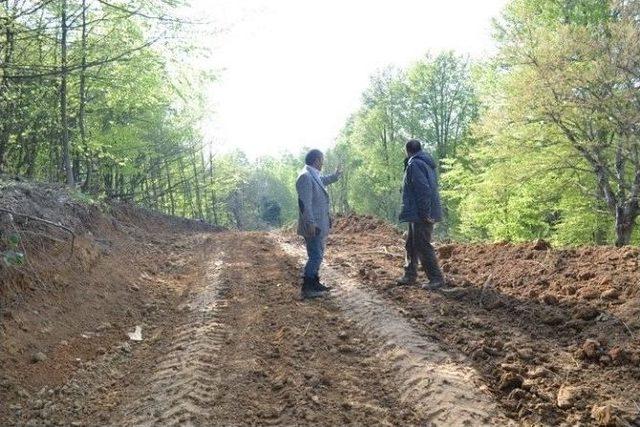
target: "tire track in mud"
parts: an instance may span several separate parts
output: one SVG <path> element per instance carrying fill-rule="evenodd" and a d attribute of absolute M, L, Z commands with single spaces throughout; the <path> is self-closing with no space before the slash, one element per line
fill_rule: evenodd
<path fill-rule="evenodd" d="M 376 344 L 372 343 L 353 322 L 349 321 L 335 304 L 305 304 L 296 299 L 296 263 L 269 236 L 261 232 L 231 232 L 222 238 L 220 243 L 225 249 L 223 279 L 232 284 L 226 297 L 230 303 L 223 315 L 226 326 L 225 343 L 217 357 L 218 371 L 215 404 L 211 409 L 210 422 L 201 425 L 280 425 L 287 426 L 310 425 L 424 425 L 410 406 L 399 401 L 399 392 L 389 368 L 381 363 L 375 355 Z"/>
<path fill-rule="evenodd" d="M 373 290 L 364 288 L 360 283 L 347 277 L 329 264 L 324 264 L 323 269 L 323 279 L 334 287 L 332 299 L 352 320 L 375 339 L 382 342 L 382 346 L 378 349 L 378 356 L 392 367 L 400 382 L 401 400 L 414 408 L 424 420 L 434 425 L 465 425 L 508 424 L 509 422 L 500 412 L 492 397 L 481 384 L 478 373 L 462 363 L 463 357 L 445 351 L 437 343 L 422 336 L 411 326 L 398 310 L 394 308 Z M 286 253 L 298 259 L 301 264 L 306 256 L 303 246 L 295 245 L 278 234 L 270 235 Z"/>
<path fill-rule="evenodd" d="M 224 342 L 225 330 L 220 318 L 227 303 L 224 297 L 230 287 L 220 278 L 223 268 L 222 253 L 218 253 L 207 267 L 205 287 L 187 304 L 184 322 L 176 327 L 172 343 L 168 350 L 158 361 L 156 370 L 144 387 L 145 394 L 131 402 L 130 407 L 126 409 L 120 425 L 129 426 L 145 426 L 158 425 L 169 426 L 208 425 L 211 421 L 210 409 L 216 394 L 216 384 L 215 377 L 218 373 L 216 356 Z"/>

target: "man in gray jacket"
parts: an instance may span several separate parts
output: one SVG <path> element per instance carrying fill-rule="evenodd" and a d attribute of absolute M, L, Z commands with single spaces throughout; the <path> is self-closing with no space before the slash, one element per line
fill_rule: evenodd
<path fill-rule="evenodd" d="M 315 149 L 308 152 L 305 158 L 305 164 L 296 181 L 296 188 L 298 195 L 299 214 L 298 229 L 298 234 L 304 236 L 308 257 L 304 270 L 304 276 L 301 294 L 303 298 L 316 298 L 324 295 L 331 289 L 320 283 L 318 272 L 323 259 L 328 234 L 331 227 L 329 195 L 325 187 L 341 178 L 342 171 L 339 167 L 334 174 L 324 176 L 320 174 L 323 166 L 324 157 L 321 151 Z"/>
<path fill-rule="evenodd" d="M 439 266 L 436 254 L 431 242 L 434 224 L 442 219 L 442 209 L 439 195 L 435 161 L 430 155 L 422 150 L 420 140 L 410 140 L 405 145 L 407 158 L 402 193 L 402 209 L 399 217 L 400 221 L 410 223 L 405 247 L 406 253 L 405 273 L 397 282 L 403 285 L 415 284 L 417 277 L 417 265 L 419 260 L 427 275 L 429 281 L 422 286 L 423 289 L 435 290 L 444 286 L 444 278 Z"/>

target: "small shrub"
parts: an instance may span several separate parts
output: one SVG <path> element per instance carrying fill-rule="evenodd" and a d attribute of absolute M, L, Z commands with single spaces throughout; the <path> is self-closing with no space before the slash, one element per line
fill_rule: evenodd
<path fill-rule="evenodd" d="M 19 246 L 21 242 L 21 238 L 19 234 L 15 233 L 10 233 L 7 237 L 2 239 L 2 245 L 4 249 L 0 251 L 0 255 L 3 261 L 6 266 L 19 266 L 24 264 L 25 260 L 25 254 L 19 250 Z"/>

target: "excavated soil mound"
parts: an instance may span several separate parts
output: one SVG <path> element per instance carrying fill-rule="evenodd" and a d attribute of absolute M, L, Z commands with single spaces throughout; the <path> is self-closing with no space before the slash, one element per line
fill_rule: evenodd
<path fill-rule="evenodd" d="M 541 240 L 528 244 L 512 244 L 506 243 L 484 244 L 435 244 L 443 271 L 447 273 L 452 286 L 468 287 L 476 284 L 499 292 L 505 296 L 531 301 L 536 301 L 549 306 L 565 306 L 571 308 L 572 317 L 581 320 L 591 320 L 602 314 L 616 317 L 625 323 L 625 327 L 640 329 L 640 248 L 629 246 L 620 248 L 605 246 L 562 249 L 552 249 L 550 243 Z M 396 256 L 404 246 L 401 230 L 383 220 L 372 217 L 351 214 L 346 216 L 338 216 L 334 226 L 334 242 L 359 243 L 364 239 L 369 247 L 376 247 L 384 252 L 394 248 Z M 499 303 L 509 303 L 506 298 Z"/>
<path fill-rule="evenodd" d="M 350 215 L 337 218 L 327 251 L 329 259 L 369 286 L 382 292 L 424 328 L 425 332 L 451 347 L 462 351 L 473 361 L 508 412 L 519 422 L 548 424 L 584 422 L 605 425 L 640 423 L 640 291 L 639 251 L 637 247 L 591 247 L 554 249 L 544 240 L 527 244 L 435 244 L 449 287 L 441 292 L 427 292 L 417 287 L 403 287 L 395 285 L 395 278 L 402 274 L 404 241 L 398 229 L 375 218 Z"/>
<path fill-rule="evenodd" d="M 401 236 L 402 232 L 400 230 L 384 220 L 368 215 L 346 214 L 348 215 L 338 215 L 333 225 L 333 231 L 339 233 L 375 233 L 376 235 L 389 236 Z"/>

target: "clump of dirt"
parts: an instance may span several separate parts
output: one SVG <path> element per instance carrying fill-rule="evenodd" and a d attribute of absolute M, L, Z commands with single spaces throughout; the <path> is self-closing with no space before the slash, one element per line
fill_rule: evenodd
<path fill-rule="evenodd" d="M 333 226 L 334 232 L 342 233 L 346 234 L 351 233 L 367 233 L 371 232 L 380 233 L 387 235 L 394 235 L 401 236 L 402 232 L 391 224 L 379 218 L 369 215 L 362 216 L 351 213 L 350 214 L 340 215 L 336 216 Z"/>
<path fill-rule="evenodd" d="M 370 217 L 350 216 L 337 219 L 327 253 L 330 261 L 392 300 L 431 336 L 468 355 L 509 414 L 521 423 L 538 424 L 616 422 L 640 422 L 640 414 L 632 396 L 640 396 L 640 250 L 635 247 L 591 247 L 554 249 L 544 240 L 527 244 L 435 244 L 450 287 L 442 292 L 428 292 L 416 287 L 403 287 L 395 285 L 395 278 L 402 274 L 404 243 L 399 230 Z"/>

